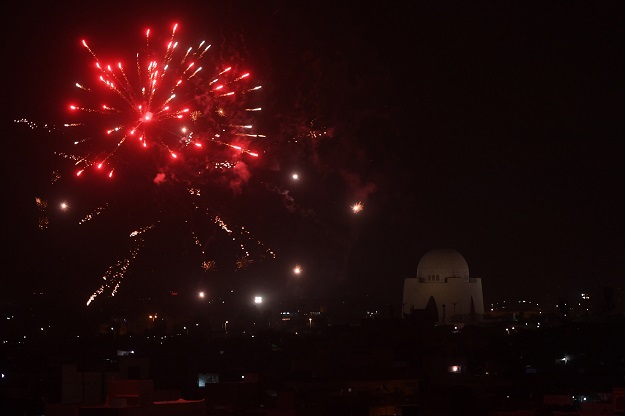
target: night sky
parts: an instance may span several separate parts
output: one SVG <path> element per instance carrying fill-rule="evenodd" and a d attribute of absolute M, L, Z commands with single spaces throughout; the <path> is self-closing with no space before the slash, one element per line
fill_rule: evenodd
<path fill-rule="evenodd" d="M 138 2 L 107 2 L 89 7 L 79 2 L 17 4 L 3 35 L 7 120 L 3 166 L 6 190 L 4 299 L 40 290 L 55 291 L 62 302 L 81 303 L 100 285 L 102 273 L 127 249 L 127 232 L 138 212 L 150 212 L 157 200 L 169 221 L 146 238 L 146 246 L 130 268 L 118 291 L 125 301 L 177 291 L 182 296 L 203 288 L 215 299 L 234 293 L 247 301 L 257 292 L 284 308 L 294 304 L 335 307 L 347 305 L 401 309 L 403 279 L 415 276 L 420 257 L 433 248 L 454 248 L 466 258 L 472 277 L 482 277 L 485 303 L 524 298 L 553 301 L 587 292 L 599 298 L 605 285 L 625 290 L 623 270 L 624 244 L 623 128 L 625 4 L 617 2 L 421 2 L 405 4 L 270 1 L 266 2 L 223 1 L 219 2 L 174 2 L 168 7 Z M 207 39 L 227 59 L 241 61 L 262 85 L 262 113 L 256 121 L 267 137 L 258 147 L 264 154 L 248 165 L 250 174 L 236 197 L 218 189 L 213 195 L 215 208 L 233 223 L 243 226 L 276 253 L 276 260 L 256 261 L 239 271 L 224 260 L 208 273 L 200 268 L 186 232 L 175 223 L 180 201 L 174 193 L 145 191 L 151 184 L 125 178 L 121 168 L 114 183 L 72 184 L 71 178 L 57 188 L 86 213 L 90 202 L 107 201 L 110 208 L 87 226 L 79 226 L 52 211 L 48 230 L 38 230 L 35 197 L 45 195 L 54 203 L 50 174 L 60 161 L 53 153 L 59 137 L 12 122 L 23 117 L 40 125 L 66 122 L 66 104 L 75 94 L 73 83 L 88 72 L 92 60 L 79 41 L 86 37 L 94 49 L 133 58 L 146 27 L 165 35 L 176 22 L 186 43 Z M 218 258 L 234 255 L 216 227 L 209 247 Z M 365 209 L 355 215 L 349 207 L 360 200 Z M 298 277 L 291 272 L 296 263 L 304 269 Z"/>

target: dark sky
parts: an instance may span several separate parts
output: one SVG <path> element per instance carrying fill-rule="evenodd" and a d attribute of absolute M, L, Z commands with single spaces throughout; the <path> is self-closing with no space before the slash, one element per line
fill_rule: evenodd
<path fill-rule="evenodd" d="M 617 2 L 449 2 L 416 2 L 409 6 L 353 3 L 272 1 L 264 2 L 223 1 L 219 2 L 175 2 L 168 7 L 139 2 L 108 2 L 95 6 L 74 2 L 22 3 L 11 17 L 4 40 L 8 120 L 27 118 L 39 124 L 61 124 L 77 76 L 84 75 L 91 59 L 78 42 L 85 37 L 98 50 L 133 57 L 145 27 L 167 34 L 172 23 L 181 24 L 180 35 L 190 42 L 206 39 L 214 44 L 224 58 L 242 61 L 262 83 L 263 112 L 258 121 L 267 134 L 262 161 L 250 165 L 250 178 L 239 197 L 215 205 L 233 222 L 244 226 L 277 253 L 275 261 L 256 262 L 241 272 L 224 265 L 209 273 L 199 270 L 184 237 L 167 235 L 176 225 L 154 232 L 119 289 L 128 296 L 204 287 L 217 298 L 234 289 L 244 297 L 261 292 L 278 303 L 341 304 L 400 307 L 403 278 L 415 276 L 419 258 L 432 248 L 454 248 L 466 257 L 472 277 L 481 277 L 486 303 L 529 297 L 540 301 L 577 296 L 582 290 L 600 298 L 604 285 L 624 289 L 623 96 L 625 4 Z M 60 290 L 68 302 L 82 301 L 99 286 L 101 273 L 126 249 L 127 239 L 116 244 L 114 229 L 132 221 L 128 208 L 149 210 L 153 201 L 132 181 L 116 182 L 124 193 L 101 184 L 82 188 L 66 181 L 63 187 L 87 208 L 91 199 L 110 202 L 111 209 L 90 229 L 53 217 L 49 230 L 38 231 L 35 197 L 50 192 L 50 172 L 58 161 L 53 154 L 58 137 L 13 123 L 6 129 L 4 172 L 6 186 L 8 261 L 5 296 L 40 288 Z M 170 219 L 178 214 L 177 196 L 158 196 Z M 215 237 L 212 250 L 227 252 L 229 247 Z M 354 216 L 349 205 L 362 200 L 365 209 Z M 289 270 L 300 263 L 305 272 L 297 278 Z M 302 178 L 296 183 L 288 179 L 295 170 Z M 314 138 L 311 132 L 328 133 Z"/>

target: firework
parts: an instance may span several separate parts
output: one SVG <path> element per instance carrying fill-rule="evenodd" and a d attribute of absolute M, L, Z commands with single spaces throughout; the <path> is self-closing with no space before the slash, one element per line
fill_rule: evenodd
<path fill-rule="evenodd" d="M 275 254 L 243 226 L 232 226 L 227 223 L 229 205 L 249 179 L 251 166 L 260 154 L 265 136 L 257 132 L 251 119 L 261 108 L 256 101 L 261 86 L 254 84 L 250 73 L 237 62 L 222 62 L 209 43 L 203 41 L 183 49 L 177 41 L 178 26 L 174 25 L 166 40 L 157 40 L 148 29 L 139 52 L 131 55 L 131 60 L 104 61 L 89 41 L 83 39 L 80 44 L 88 53 L 93 71 L 86 82 L 75 82 L 79 94 L 68 106 L 71 120 L 59 127 L 48 125 L 38 127 L 70 139 L 65 148 L 54 151 L 57 156 L 68 162 L 70 182 L 87 190 L 95 208 L 87 209 L 74 224 L 87 227 L 95 219 L 112 218 L 117 224 L 122 217 L 130 243 L 127 253 L 119 257 L 102 276 L 103 283 L 88 299 L 87 306 L 103 293 L 115 296 L 130 266 L 146 244 L 146 237 L 156 235 L 156 229 L 175 222 L 184 226 L 199 254 L 198 268 L 205 272 L 217 270 L 209 245 L 216 229 L 227 237 L 238 252 L 233 266 L 236 271 L 252 265 L 255 258 L 275 258 Z M 48 202 L 38 196 L 36 203 L 40 213 L 38 227 L 43 230 L 49 227 Z M 64 170 L 54 170 L 53 185 L 66 176 Z M 38 125 L 22 119 L 16 121 L 34 129 Z M 103 184 L 102 179 L 109 183 L 101 195 L 96 192 Z"/>
<path fill-rule="evenodd" d="M 128 65 L 122 60 L 115 62 L 103 62 L 85 39 L 80 42 L 93 59 L 95 85 L 77 82 L 76 86 L 82 94 L 68 107 L 78 118 L 64 125 L 80 131 L 80 127 L 87 126 L 82 132 L 75 133 L 75 144 L 81 156 L 76 158 L 76 175 L 81 175 L 88 169 L 105 172 L 110 178 L 119 166 L 131 159 L 162 172 L 176 163 L 185 166 L 185 175 L 201 176 L 215 170 L 234 166 L 241 156 L 257 157 L 259 152 L 251 150 L 252 140 L 265 137 L 254 131 L 254 126 L 249 121 L 249 114 L 262 110 L 247 99 L 262 87 L 252 83 L 250 72 L 239 70 L 236 66 L 211 60 L 211 45 L 204 41 L 183 50 L 176 39 L 178 25 L 174 25 L 169 37 L 161 48 L 152 48 L 153 41 L 150 29 L 145 32 L 145 47 L 135 56 L 133 66 Z M 208 59 L 212 62 L 212 70 L 202 66 Z M 89 118 L 86 122 L 81 121 L 81 117 Z M 98 128 L 94 135 L 94 125 Z"/>

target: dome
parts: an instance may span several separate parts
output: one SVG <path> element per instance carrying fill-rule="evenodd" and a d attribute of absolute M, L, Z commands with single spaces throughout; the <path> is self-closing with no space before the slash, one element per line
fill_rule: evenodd
<path fill-rule="evenodd" d="M 452 277 L 462 278 L 468 281 L 469 277 L 469 270 L 468 265 L 464 257 L 458 252 L 452 249 L 436 249 L 428 252 L 422 257 L 418 265 L 417 272 L 417 277 L 429 281 L 444 281 L 445 278 Z"/>

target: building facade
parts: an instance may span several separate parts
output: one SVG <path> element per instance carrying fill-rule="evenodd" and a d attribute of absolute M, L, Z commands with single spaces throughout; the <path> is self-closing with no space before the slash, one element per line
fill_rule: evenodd
<path fill-rule="evenodd" d="M 417 268 L 417 277 L 404 279 L 403 302 L 403 316 L 407 317 L 419 313 L 439 324 L 467 323 L 481 320 L 484 313 L 484 307 L 481 278 L 470 278 L 468 264 L 463 256 L 454 249 L 435 249 L 426 253 L 421 259 Z"/>

